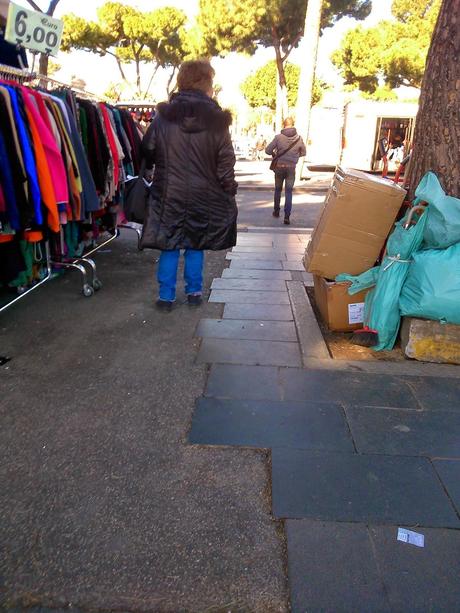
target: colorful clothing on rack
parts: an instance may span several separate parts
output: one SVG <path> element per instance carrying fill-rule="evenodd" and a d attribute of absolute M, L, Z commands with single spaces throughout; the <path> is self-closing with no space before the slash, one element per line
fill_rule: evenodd
<path fill-rule="evenodd" d="M 31 278 L 25 255 L 30 253 L 25 247 L 27 230 L 37 230 L 50 239 L 56 256 L 61 257 L 76 253 L 97 234 L 96 220 L 102 228 L 114 227 L 116 207 L 120 202 L 127 174 L 138 171 L 140 139 L 134 122 L 127 111 L 121 111 L 103 103 L 79 97 L 70 89 L 44 91 L 6 79 L 0 81 L 0 242 L 0 282 L 13 284 L 12 272 L 21 273 L 18 279 Z"/>

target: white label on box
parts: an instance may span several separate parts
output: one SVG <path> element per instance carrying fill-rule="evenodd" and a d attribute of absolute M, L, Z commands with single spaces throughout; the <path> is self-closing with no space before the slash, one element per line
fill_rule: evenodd
<path fill-rule="evenodd" d="M 348 314 L 349 324 L 356 324 L 363 323 L 364 319 L 364 310 L 365 302 L 355 303 L 348 305 Z"/>

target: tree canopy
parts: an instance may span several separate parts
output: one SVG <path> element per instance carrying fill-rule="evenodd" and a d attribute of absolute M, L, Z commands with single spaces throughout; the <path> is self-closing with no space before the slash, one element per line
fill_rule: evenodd
<path fill-rule="evenodd" d="M 280 88 L 286 93 L 286 77 L 284 73 L 284 65 L 293 49 L 297 47 L 303 35 L 307 4 L 307 0 L 200 0 L 200 12 L 198 18 L 198 24 L 202 32 L 203 40 L 211 55 L 224 55 L 230 51 L 254 53 L 258 45 L 274 48 Z M 322 16 L 322 28 L 329 27 L 342 17 L 347 16 L 363 19 L 371 12 L 372 0 L 325 0 Z M 285 106 L 287 109 L 287 100 L 285 96 Z"/>
<path fill-rule="evenodd" d="M 107 2 L 98 9 L 96 22 L 86 20 L 73 14 L 65 15 L 64 20 L 65 24 L 62 47 L 63 52 L 78 49 L 103 55 L 110 54 L 116 59 L 122 78 L 126 81 L 123 66 L 134 62 L 136 69 L 138 93 L 142 91 L 140 69 L 142 63 L 152 63 L 152 79 L 159 67 L 172 68 L 174 72 L 187 54 L 186 43 L 187 34 L 185 30 L 186 16 L 183 11 L 170 7 L 164 7 L 145 13 L 119 2 Z"/>
<path fill-rule="evenodd" d="M 275 110 L 276 106 L 276 91 L 277 69 L 275 60 L 269 62 L 249 76 L 241 85 L 241 89 L 248 103 L 252 108 L 265 107 Z M 285 68 L 286 81 L 288 94 L 288 104 L 291 109 L 295 108 L 297 101 L 300 71 L 300 67 L 291 63 L 286 63 Z M 320 101 L 324 90 L 324 84 L 315 80 L 313 91 L 313 105 Z"/>
<path fill-rule="evenodd" d="M 232 51 L 253 53 L 259 44 L 267 47 L 278 46 L 284 55 L 288 55 L 298 44 L 302 37 L 307 3 L 305 0 L 200 0 L 200 10 L 198 21 L 209 50 L 214 55 L 224 54 Z M 336 21 L 345 16 L 363 19 L 370 14 L 372 0 L 324 0 L 322 23 L 323 28 L 333 25 Z"/>
<path fill-rule="evenodd" d="M 420 88 L 424 72 L 426 58 L 432 34 L 439 11 L 441 0 L 393 0 L 392 11 L 395 21 L 384 21 L 371 28 L 357 27 L 346 34 L 339 49 L 332 55 L 332 61 L 340 71 L 346 84 L 356 87 L 365 92 L 372 93 L 376 91 L 382 81 L 391 89 L 402 85 Z"/>

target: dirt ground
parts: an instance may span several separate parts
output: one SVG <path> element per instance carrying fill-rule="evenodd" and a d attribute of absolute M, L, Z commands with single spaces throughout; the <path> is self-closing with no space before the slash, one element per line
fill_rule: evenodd
<path fill-rule="evenodd" d="M 309 287 L 307 292 L 322 333 L 331 354 L 334 359 L 341 360 L 379 361 L 396 362 L 405 361 L 405 357 L 401 349 L 399 340 L 392 351 L 381 351 L 377 352 L 369 348 L 359 346 L 351 343 L 352 333 L 333 332 L 329 330 L 323 320 L 315 302 L 314 289 Z"/>

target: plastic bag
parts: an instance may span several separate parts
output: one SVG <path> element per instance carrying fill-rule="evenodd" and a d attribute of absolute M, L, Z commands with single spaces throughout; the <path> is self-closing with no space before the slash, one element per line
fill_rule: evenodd
<path fill-rule="evenodd" d="M 460 325 L 460 243 L 443 250 L 436 249 L 421 251 L 415 254 L 400 296 L 400 307 L 402 315 L 425 318 Z"/>
<path fill-rule="evenodd" d="M 426 202 L 430 205 L 428 208 L 428 216 L 425 227 L 422 248 L 429 249 L 433 248 L 438 249 L 444 249 L 460 241 L 460 199 L 446 195 L 436 175 L 432 172 L 427 172 L 417 187 L 415 194 L 417 200 Z"/>
<path fill-rule="evenodd" d="M 351 282 L 351 286 L 347 290 L 349 295 L 353 295 L 376 285 L 380 270 L 380 266 L 377 266 L 368 270 L 361 274 L 356 276 L 345 273 L 339 274 L 334 280 L 338 282 Z"/>
<path fill-rule="evenodd" d="M 143 224 L 149 195 L 151 192 L 151 184 L 144 178 L 145 166 L 145 161 L 143 161 L 138 176 L 131 179 L 125 183 L 125 187 L 123 205 L 123 210 L 127 221 Z"/>

